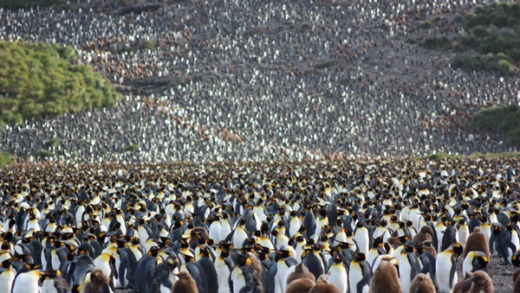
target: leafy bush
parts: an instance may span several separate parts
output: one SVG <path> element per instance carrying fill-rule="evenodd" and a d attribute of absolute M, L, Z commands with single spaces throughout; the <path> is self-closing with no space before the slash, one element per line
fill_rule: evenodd
<path fill-rule="evenodd" d="M 514 105 L 509 106 L 505 106 L 486 108 L 477 112 L 472 119 L 471 126 L 475 129 L 486 132 L 498 134 L 503 137 L 506 144 L 517 147 L 520 147 L 520 107 Z"/>
<path fill-rule="evenodd" d="M 0 41 L 0 127 L 21 123 L 25 119 L 36 117 L 53 116 L 59 116 L 67 113 L 103 107 L 112 107 L 116 105 L 118 97 L 116 90 L 98 74 L 91 71 L 88 67 L 81 65 L 76 65 L 77 55 L 71 47 L 64 47 L 39 43 L 13 43 Z"/>
<path fill-rule="evenodd" d="M 122 146 L 121 145 L 120 152 L 124 153 L 125 152 L 134 152 L 138 150 L 140 148 L 135 144 L 130 144 L 132 145 Z"/>
<path fill-rule="evenodd" d="M 3 166 L 8 165 L 12 163 L 11 155 L 7 152 L 0 151 L 0 167 Z"/>
<path fill-rule="evenodd" d="M 472 13 L 461 15 L 457 15 L 456 21 L 462 23 L 464 31 L 450 41 L 446 36 L 430 38 L 425 39 L 422 43 L 423 46 L 432 49 L 452 49 L 458 52 L 465 53 L 479 53 L 480 56 L 459 55 L 452 62 L 453 67 L 471 71 L 476 70 L 487 70 L 497 72 L 504 75 L 513 73 L 517 71 L 516 63 L 520 62 L 520 3 L 508 4 L 510 3 L 497 3 L 483 6 L 477 6 Z M 419 23 L 419 27 L 423 28 L 425 21 Z"/>

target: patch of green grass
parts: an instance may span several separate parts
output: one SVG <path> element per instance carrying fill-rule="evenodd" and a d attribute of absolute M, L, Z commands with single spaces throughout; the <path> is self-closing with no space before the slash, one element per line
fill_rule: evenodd
<path fill-rule="evenodd" d="M 7 152 L 1 151 L 0 152 L 0 167 L 11 164 L 12 162 L 11 154 Z"/>
<path fill-rule="evenodd" d="M 431 49 L 435 49 L 439 50 L 440 49 L 450 49 L 451 47 L 451 41 L 448 37 L 444 36 L 440 36 L 442 37 L 436 37 L 426 38 L 426 39 L 422 41 L 422 45 L 427 48 Z"/>
<path fill-rule="evenodd" d="M 0 41 L 0 127 L 22 123 L 24 119 L 59 116 L 67 113 L 103 107 L 114 107 L 120 97 L 114 87 L 104 80 L 102 76 L 92 71 L 86 66 L 75 64 L 78 58 L 74 50 L 70 47 L 65 47 L 55 44 L 51 45 L 40 43 L 6 42 Z"/>
<path fill-rule="evenodd" d="M 488 153 L 473 153 L 469 155 L 451 154 L 444 153 L 432 153 L 421 158 L 431 160 L 437 160 L 435 161 L 446 159 L 456 160 L 467 159 L 473 159 L 477 158 L 484 159 L 497 159 L 516 158 L 520 158 L 520 152 L 510 152 Z"/>
<path fill-rule="evenodd" d="M 511 146 L 520 147 L 520 107 L 514 105 L 509 106 L 497 106 L 489 108 L 485 108 L 477 112 L 473 117 L 471 123 L 472 128 L 487 133 L 499 134 L 503 138 L 505 143 Z"/>
<path fill-rule="evenodd" d="M 491 4 L 478 6 L 470 13 L 456 16 L 456 21 L 461 24 L 464 30 L 450 41 L 446 36 L 427 38 L 421 44 L 426 47 L 432 49 L 451 49 L 457 52 L 464 53 L 455 58 L 452 63 L 454 67 L 469 71 L 478 70 L 483 70 L 497 72 L 503 75 L 513 74 L 519 70 L 516 66 L 520 61 L 520 3 L 495 3 Z M 426 21 L 418 23 L 420 28 L 424 27 Z"/>
<path fill-rule="evenodd" d="M 424 29 L 428 29 L 432 27 L 432 22 L 429 20 L 424 20 L 419 23 L 419 28 Z"/>
<path fill-rule="evenodd" d="M 43 146 L 46 148 L 50 148 L 57 147 L 59 143 L 59 139 L 57 138 L 53 138 L 49 140 L 44 142 Z"/>
<path fill-rule="evenodd" d="M 139 147 L 135 144 L 130 144 L 132 145 L 122 146 L 121 145 L 120 152 L 124 153 L 125 152 L 133 152 L 138 151 Z"/>
<path fill-rule="evenodd" d="M 44 159 L 49 158 L 54 156 L 54 154 L 50 151 L 43 149 L 38 149 L 34 154 L 34 156 L 40 159 Z"/>

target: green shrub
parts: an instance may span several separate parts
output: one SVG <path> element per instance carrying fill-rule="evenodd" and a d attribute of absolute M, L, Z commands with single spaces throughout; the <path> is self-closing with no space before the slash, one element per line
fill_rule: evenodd
<path fill-rule="evenodd" d="M 135 144 L 130 144 L 132 145 L 123 146 L 120 148 L 120 152 L 124 153 L 125 152 L 134 152 L 138 150 L 140 148 Z"/>
<path fill-rule="evenodd" d="M 503 137 L 505 143 L 512 146 L 520 147 L 520 107 L 513 105 L 505 106 L 486 108 L 479 111 L 473 116 L 471 123 L 472 128 L 481 131 L 489 133 L 497 134 Z"/>
<path fill-rule="evenodd" d="M 73 64 L 78 58 L 74 50 L 70 47 L 64 47 L 57 45 L 50 45 L 39 43 L 13 43 L 0 41 L 0 126 L 10 125 L 22 123 L 24 119 L 35 118 L 47 116 L 58 116 L 67 113 L 103 107 L 112 107 L 116 105 L 118 98 L 116 90 L 98 74 L 93 72 L 86 66 Z"/>
<path fill-rule="evenodd" d="M 520 3 L 508 4 L 510 3 L 497 3 L 483 6 L 481 5 L 476 7 L 473 12 L 463 15 L 457 15 L 457 21 L 462 23 L 464 31 L 450 41 L 446 36 L 435 37 L 425 39 L 422 43 L 423 46 L 431 49 L 451 49 L 457 52 L 474 54 L 476 50 L 481 56 L 476 56 L 458 55 L 452 62 L 453 67 L 471 71 L 476 70 L 487 70 L 497 72 L 504 75 L 513 73 L 517 71 L 516 63 L 520 62 Z M 421 29 L 424 25 L 424 21 L 418 24 Z"/>
<path fill-rule="evenodd" d="M 44 142 L 44 144 L 43 144 L 45 148 L 50 148 L 57 147 L 59 143 L 59 139 L 57 138 L 53 138 L 49 140 Z"/>
<path fill-rule="evenodd" d="M 51 152 L 47 150 L 41 149 L 39 149 L 34 153 L 35 157 L 39 158 L 40 159 L 44 159 L 49 158 L 54 156 L 55 155 Z"/>
<path fill-rule="evenodd" d="M 3 166 L 8 165 L 12 163 L 12 161 L 10 153 L 6 152 L 0 151 L 0 167 Z"/>

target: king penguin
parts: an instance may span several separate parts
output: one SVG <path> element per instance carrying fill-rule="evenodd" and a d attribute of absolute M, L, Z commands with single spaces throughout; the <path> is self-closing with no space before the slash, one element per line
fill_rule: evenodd
<path fill-rule="evenodd" d="M 415 253 L 415 247 L 413 246 L 413 242 L 410 241 L 404 244 L 404 248 L 401 252 L 397 259 L 399 264 L 399 268 L 400 282 L 402 289 L 403 293 L 408 293 L 409 288 L 412 281 L 421 270 L 420 260 Z"/>
<path fill-rule="evenodd" d="M 342 259 L 339 254 L 336 254 L 333 259 L 333 263 L 330 267 L 328 271 L 329 279 L 328 277 L 328 282 L 338 288 L 340 293 L 346 293 L 348 289 L 348 274 Z"/>
<path fill-rule="evenodd" d="M 485 269 L 486 265 L 488 264 L 489 260 L 485 253 L 480 251 L 469 251 L 464 259 L 462 267 L 462 275 L 464 276 L 469 272 L 476 272 L 474 271 Z"/>
<path fill-rule="evenodd" d="M 355 253 L 355 259 L 351 262 L 350 266 L 349 275 L 349 282 L 350 292 L 364 293 L 368 293 L 371 279 L 372 275 L 372 271 L 369 264 L 366 260 L 365 254 L 361 253 Z"/>
<path fill-rule="evenodd" d="M 44 275 L 44 272 L 36 270 L 26 271 L 28 272 L 19 273 L 15 279 L 12 288 L 12 293 L 40 293 L 40 288 L 39 284 L 40 280 Z"/>
<path fill-rule="evenodd" d="M 457 281 L 457 275 L 456 260 L 462 252 L 463 248 L 458 242 L 449 246 L 448 248 L 437 255 L 436 264 L 436 272 L 435 277 L 438 288 L 438 293 L 451 293 L 454 285 Z"/>
<path fill-rule="evenodd" d="M 359 222 L 358 222 L 356 226 L 356 229 L 354 233 L 354 239 L 359 249 L 359 253 L 360 252 L 364 254 L 367 255 L 369 251 L 370 239 L 369 232 L 368 230 L 363 223 Z"/>
<path fill-rule="evenodd" d="M 70 288 L 65 279 L 61 276 L 61 272 L 58 270 L 52 270 L 54 271 L 50 271 L 46 272 L 44 281 L 42 283 L 42 293 L 66 293 L 70 292 Z"/>

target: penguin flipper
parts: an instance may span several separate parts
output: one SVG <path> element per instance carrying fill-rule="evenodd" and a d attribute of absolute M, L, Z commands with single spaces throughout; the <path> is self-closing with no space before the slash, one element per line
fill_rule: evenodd
<path fill-rule="evenodd" d="M 453 284 L 455 276 L 456 270 L 456 265 L 455 256 L 452 256 L 452 264 L 450 272 L 450 278 L 449 282 L 450 288 L 453 288 L 454 284 Z"/>

